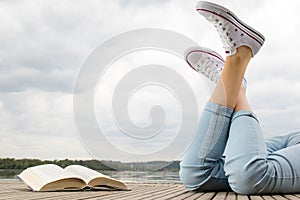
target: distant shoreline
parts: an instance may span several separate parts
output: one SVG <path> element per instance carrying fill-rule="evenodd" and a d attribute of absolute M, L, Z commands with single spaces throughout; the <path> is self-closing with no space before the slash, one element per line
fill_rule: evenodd
<path fill-rule="evenodd" d="M 179 170 L 179 161 L 160 161 L 138 162 L 133 162 L 123 163 L 119 161 L 109 161 L 87 160 L 71 160 L 67 159 L 59 160 L 45 160 L 22 158 L 24 159 L 6 158 L 0 158 L 0 179 L 15 179 L 17 174 L 21 173 L 26 168 L 38 165 L 46 164 L 50 164 L 50 163 L 58 165 L 64 168 L 69 165 L 76 164 L 85 166 L 111 176 L 118 179 L 128 180 L 133 182 L 140 181 L 144 182 L 149 181 L 159 181 L 157 180 L 168 182 L 179 182 L 178 172 Z M 159 175 L 159 178 L 155 177 Z M 154 180 L 151 180 L 151 176 Z M 158 167 L 162 166 L 162 168 Z"/>
<path fill-rule="evenodd" d="M 93 159 L 89 160 L 71 160 L 67 159 L 59 160 L 44 160 L 28 158 L 17 159 L 13 158 L 0 158 L 0 169 L 25 169 L 29 167 L 45 164 L 55 164 L 60 166 L 64 168 L 69 165 L 80 165 L 88 167 L 95 170 L 107 170 L 114 171 L 112 170 L 129 171 L 157 171 L 162 170 L 175 171 L 179 171 L 179 161 L 163 161 L 159 160 L 155 161 L 137 162 L 126 162 L 107 160 L 101 160 L 101 161 Z"/>

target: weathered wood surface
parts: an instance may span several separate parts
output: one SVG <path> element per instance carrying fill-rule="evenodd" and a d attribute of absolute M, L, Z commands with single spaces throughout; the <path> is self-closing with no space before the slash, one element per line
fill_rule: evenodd
<path fill-rule="evenodd" d="M 243 195 L 239 195 L 232 192 L 199 192 L 197 193 L 193 192 L 189 192 L 185 190 L 182 184 L 156 184 L 134 183 L 128 183 L 128 186 L 133 190 L 129 191 L 90 191 L 46 192 L 34 192 L 30 191 L 26 185 L 22 182 L 18 180 L 0 180 L 0 200 L 15 200 L 19 199 L 26 200 L 59 200 L 63 199 L 78 200 L 97 200 L 99 199 L 112 200 L 116 199 L 121 200 L 129 199 L 127 200 L 148 199 L 160 199 L 162 200 L 166 199 L 179 200 L 181 199 L 190 200 L 198 199 L 203 200 L 250 200 L 275 200 L 273 199 L 282 200 L 288 200 L 300 199 L 300 194 L 280 195 L 253 195 L 249 196 Z"/>

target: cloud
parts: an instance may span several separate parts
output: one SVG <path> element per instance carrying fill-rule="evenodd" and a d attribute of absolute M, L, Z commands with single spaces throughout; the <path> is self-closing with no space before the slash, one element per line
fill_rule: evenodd
<path fill-rule="evenodd" d="M 1 125 L 0 156 L 49 158 L 80 157 L 91 158 L 81 146 L 74 129 L 73 116 L 72 93 L 74 84 L 81 66 L 90 53 L 103 42 L 120 33 L 140 28 L 161 28 L 175 31 L 188 37 L 202 45 L 213 49 L 224 56 L 221 42 L 213 26 L 195 12 L 195 1 L 187 1 L 175 0 L 169 1 L 153 0 L 147 1 L 131 0 L 97 1 L 46 0 L 36 1 L 32 0 L 24 1 L 15 0 L 13 1 L 0 1 L 0 121 Z M 266 136 L 278 134 L 296 129 L 300 119 L 296 114 L 300 112 L 299 95 L 300 84 L 299 79 L 300 69 L 296 59 L 298 56 L 300 20 L 296 15 L 300 7 L 300 2 L 289 0 L 285 1 L 283 10 L 281 0 L 264 0 L 242 1 L 234 0 L 221 2 L 227 7 L 233 10 L 245 21 L 256 28 L 266 36 L 266 42 L 259 54 L 251 61 L 247 74 L 249 99 L 260 120 Z M 165 64 L 176 66 L 177 73 L 182 73 L 195 92 L 197 98 L 202 106 L 207 98 L 207 89 L 203 88 L 203 80 L 196 72 L 180 69 L 182 63 L 174 64 L 175 60 Z M 134 121 L 146 125 L 148 112 L 139 108 L 157 101 L 156 96 L 159 91 L 149 91 L 145 95 L 152 98 L 146 97 L 133 107 Z M 110 103 L 109 92 L 114 84 L 112 80 L 127 72 L 128 68 L 106 76 L 108 82 L 104 86 L 104 103 Z M 174 118 L 168 127 L 168 133 L 172 133 L 172 123 L 179 122 Z M 166 106 L 173 115 L 176 111 L 171 104 Z M 155 61 L 162 64 L 166 58 L 156 57 Z M 140 59 L 146 60 L 147 55 L 137 54 Z M 109 123 L 105 121 L 105 125 L 114 130 Z M 133 60 L 127 60 L 127 64 L 132 64 Z M 164 102 L 168 102 L 169 97 L 165 97 Z M 189 116 L 188 120 L 193 120 L 193 116 Z M 212 2 L 220 3 L 216 0 Z M 147 62 L 151 62 L 151 57 Z"/>
<path fill-rule="evenodd" d="M 33 90 L 27 90 L 23 92 L 9 93 L 1 93 L 1 110 L 2 115 L 1 119 L 3 125 L 11 125 L 11 130 L 6 130 L 2 128 L 2 134 L 9 134 L 11 131 L 20 133 L 29 134 L 36 134 L 37 136 L 40 134 L 46 134 L 50 133 L 54 136 L 68 134 L 72 133 L 72 95 L 59 92 L 52 92 Z M 67 126 L 70 129 L 66 129 Z"/>
<path fill-rule="evenodd" d="M 0 122 L 1 126 L 0 135 L 1 150 L 0 157 L 26 157 L 47 159 L 64 158 L 84 158 L 89 157 L 81 145 L 74 128 L 72 108 L 72 95 L 61 92 L 53 92 L 34 90 L 28 90 L 21 92 L 0 93 L 0 100 Z"/>

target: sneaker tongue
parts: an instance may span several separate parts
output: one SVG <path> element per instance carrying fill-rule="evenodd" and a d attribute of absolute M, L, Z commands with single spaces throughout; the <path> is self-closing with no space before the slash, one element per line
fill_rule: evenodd
<path fill-rule="evenodd" d="M 194 52 L 189 55 L 189 61 L 192 62 L 190 63 L 194 65 L 197 64 L 201 57 L 199 53 L 194 53 Z"/>

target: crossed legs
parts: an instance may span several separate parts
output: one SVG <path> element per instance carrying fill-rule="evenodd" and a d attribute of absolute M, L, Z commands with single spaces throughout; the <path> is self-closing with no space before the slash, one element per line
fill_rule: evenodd
<path fill-rule="evenodd" d="M 199 122 L 199 129 L 193 140 L 192 144 L 188 147 L 180 164 L 180 176 L 181 180 L 189 190 L 220 191 L 224 190 L 227 191 L 231 189 L 237 193 L 246 194 L 277 193 L 283 193 L 300 192 L 300 133 L 296 132 L 281 136 L 278 136 L 265 141 L 257 118 L 252 112 L 247 100 L 245 93 L 245 89 L 242 85 L 243 77 L 250 59 L 256 54 L 259 49 L 251 40 L 247 45 L 244 40 L 239 44 L 235 45 L 228 44 L 227 49 L 230 54 L 226 59 L 220 78 L 212 95 L 204 110 Z M 222 26 L 228 22 L 220 23 L 220 20 L 229 18 L 234 15 L 224 8 L 217 5 L 206 2 L 200 2 L 202 15 L 215 24 L 219 32 L 229 30 Z M 256 42 L 262 45 L 257 38 L 263 38 L 257 33 Z M 208 54 L 213 55 L 215 60 L 218 56 L 209 51 Z M 228 43 L 232 40 L 226 32 Z M 227 149 L 225 157 L 223 155 L 226 145 Z M 230 31 L 237 32 L 237 28 L 231 30 L 229 26 Z M 199 72 L 203 73 L 200 65 Z M 244 25 L 239 21 L 237 21 L 241 26 Z M 210 68 L 217 67 L 211 64 Z M 195 65 L 194 69 L 198 69 L 199 67 Z M 217 73 L 207 73 L 210 79 L 209 75 Z M 239 33 L 239 36 L 244 36 Z"/>
<path fill-rule="evenodd" d="M 180 164 L 180 174 L 181 180 L 189 190 L 211 190 L 226 191 L 231 190 L 227 177 L 224 170 L 225 158 L 223 155 L 227 142 L 232 115 L 236 109 L 250 109 L 245 96 L 244 89 L 241 85 L 246 68 L 251 56 L 251 50 L 247 47 L 240 47 L 235 55 L 227 57 L 223 71 L 215 89 L 201 116 L 199 123 L 199 129 L 192 143 L 186 151 L 183 159 Z M 235 79 L 231 78 L 232 72 L 235 73 Z"/>
<path fill-rule="evenodd" d="M 237 48 L 237 54 L 227 57 L 225 61 L 224 68 L 222 72 L 220 80 L 217 84 L 215 90 L 211 96 L 210 101 L 216 104 L 232 108 L 234 109 L 236 107 L 237 103 L 239 108 L 244 105 L 245 98 L 243 98 L 243 92 L 241 88 L 243 78 L 248 64 L 252 56 L 251 48 L 244 46 L 240 46 L 242 47 Z M 240 102 L 238 103 L 238 99 Z"/>
<path fill-rule="evenodd" d="M 228 59 L 233 63 L 248 63 L 249 57 L 246 57 L 246 61 L 242 61 L 245 57 L 240 58 L 239 53 L 242 48 L 238 48 L 236 55 L 227 58 L 225 64 L 221 77 L 227 81 L 219 81 L 212 95 L 203 112 L 199 122 L 199 129 L 192 143 L 186 151 L 180 165 L 180 174 L 181 180 L 189 190 L 210 191 L 228 191 L 232 190 L 238 193 L 245 194 L 280 193 L 292 193 L 300 191 L 300 132 L 296 132 L 271 138 L 265 141 L 257 118 L 252 112 L 247 100 L 244 87 L 240 87 L 231 88 L 228 92 L 227 88 L 235 84 L 241 85 L 242 79 L 246 66 L 241 70 L 236 70 L 237 68 L 227 64 Z M 237 75 L 230 77 L 231 70 Z M 224 151 L 227 146 L 226 156 L 223 156 Z M 237 57 L 239 62 L 233 61 Z M 249 52 L 249 48 L 243 49 Z M 229 77 L 227 77 L 226 71 L 228 71 Z"/>

